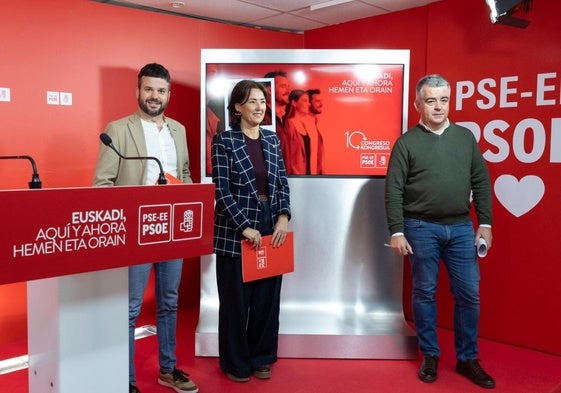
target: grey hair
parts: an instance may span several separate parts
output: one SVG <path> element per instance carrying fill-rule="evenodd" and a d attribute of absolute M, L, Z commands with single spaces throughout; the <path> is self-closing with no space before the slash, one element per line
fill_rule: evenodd
<path fill-rule="evenodd" d="M 435 87 L 442 87 L 446 86 L 446 87 L 450 88 L 450 84 L 447 79 L 442 76 L 438 74 L 431 74 L 423 77 L 417 82 L 416 89 L 416 93 L 417 99 L 420 95 L 421 91 L 424 86 Z"/>

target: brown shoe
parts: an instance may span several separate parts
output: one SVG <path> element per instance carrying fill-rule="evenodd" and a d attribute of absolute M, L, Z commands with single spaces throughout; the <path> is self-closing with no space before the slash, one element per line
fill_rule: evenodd
<path fill-rule="evenodd" d="M 177 392 L 183 392 L 196 393 L 200 390 L 193 381 L 188 378 L 188 374 L 179 369 L 175 369 L 169 373 L 164 373 L 160 372 L 158 380 L 159 384 L 163 386 L 169 387 L 173 389 Z"/>
<path fill-rule="evenodd" d="M 270 366 L 262 366 L 257 368 L 252 372 L 253 376 L 259 379 L 267 379 L 271 378 L 271 370 Z"/>
<path fill-rule="evenodd" d="M 235 382 L 240 383 L 248 382 L 251 379 L 248 377 L 239 377 L 230 373 L 226 373 L 226 377 L 230 380 Z"/>

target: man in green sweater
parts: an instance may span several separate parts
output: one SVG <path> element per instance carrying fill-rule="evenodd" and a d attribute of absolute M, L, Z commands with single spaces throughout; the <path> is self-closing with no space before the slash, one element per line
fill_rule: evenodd
<path fill-rule="evenodd" d="M 400 137 L 393 148 L 386 178 L 386 211 L 391 238 L 390 245 L 393 251 L 403 256 L 409 255 L 413 285 L 412 307 L 415 326 L 423 359 L 418 375 L 422 381 L 430 383 L 436 380 L 440 352 L 436 330 L 437 308 L 435 296 L 438 280 L 440 259 L 447 269 L 455 302 L 454 319 L 455 347 L 457 360 L 456 371 L 480 386 L 487 388 L 495 388 L 495 381 L 482 368 L 477 358 L 478 352 L 477 340 L 480 305 L 479 292 L 480 275 L 476 247 L 477 242 L 482 238 L 490 249 L 492 242 L 491 186 L 487 167 L 474 137 L 468 129 L 452 123 L 448 119 L 450 95 L 450 83 L 440 75 L 427 75 L 418 82 L 416 89 L 415 107 L 420 114 L 420 122 Z M 471 195 L 476 209 L 478 227 L 476 232 L 470 217 Z"/>

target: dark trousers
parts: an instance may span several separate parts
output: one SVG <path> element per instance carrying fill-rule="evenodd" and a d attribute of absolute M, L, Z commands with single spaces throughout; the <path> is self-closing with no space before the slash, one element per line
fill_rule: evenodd
<path fill-rule="evenodd" d="M 282 275 L 246 283 L 242 282 L 241 262 L 240 258 L 233 258 L 217 255 L 217 263 L 216 267 L 219 298 L 219 322 L 218 326 L 220 366 L 222 370 L 240 377 L 248 377 L 255 368 L 276 362 L 277 358 L 280 302 Z"/>
<path fill-rule="evenodd" d="M 234 258 L 216 254 L 216 269 L 219 300 L 219 321 L 218 326 L 220 366 L 223 371 L 239 377 L 248 377 L 256 368 L 274 363 L 277 359 L 281 285 L 283 276 L 279 276 L 243 283 L 241 257 Z M 259 222 L 259 229 L 262 235 L 272 234 L 273 228 L 268 202 L 261 202 Z"/>

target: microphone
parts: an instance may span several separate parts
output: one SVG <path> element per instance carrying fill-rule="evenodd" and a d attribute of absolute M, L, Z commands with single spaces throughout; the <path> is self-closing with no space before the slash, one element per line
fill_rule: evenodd
<path fill-rule="evenodd" d="M 25 155 L 22 155 L 18 156 L 0 156 L 0 159 L 25 159 L 29 160 L 32 166 L 33 173 L 32 175 L 32 179 L 28 184 L 30 189 L 41 189 L 42 187 L 42 182 L 40 181 L 38 173 L 36 164 L 34 160 L 31 156 Z"/>
<path fill-rule="evenodd" d="M 142 157 L 126 157 L 121 154 L 116 148 L 113 144 L 111 137 L 105 133 L 101 133 L 100 138 L 103 144 L 115 151 L 118 156 L 123 159 L 142 160 L 154 160 L 158 164 L 160 171 L 159 177 L 157 183 L 161 185 L 163 184 L 167 184 L 167 179 L 166 179 L 162 164 L 158 158 L 150 156 Z"/>

